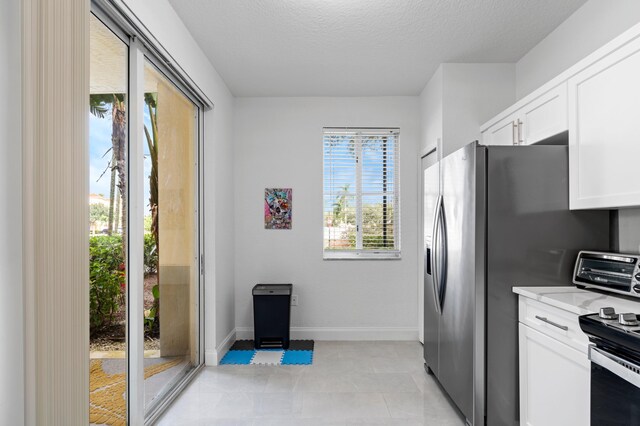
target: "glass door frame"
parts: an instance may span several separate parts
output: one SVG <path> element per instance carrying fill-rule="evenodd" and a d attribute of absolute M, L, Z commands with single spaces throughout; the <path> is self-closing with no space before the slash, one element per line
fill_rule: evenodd
<path fill-rule="evenodd" d="M 135 39 L 131 42 L 136 45 L 136 50 L 142 54 L 142 59 L 136 57 L 136 61 L 141 61 L 141 73 L 144 74 L 145 63 L 149 64 L 172 84 L 178 92 L 185 96 L 195 107 L 194 126 L 194 154 L 193 181 L 195 185 L 193 189 L 194 201 L 193 221 L 194 225 L 193 237 L 195 258 L 194 263 L 198 269 L 195 308 L 198 319 L 195 324 L 197 337 L 196 356 L 197 364 L 185 375 L 169 382 L 167 392 L 157 401 L 153 401 L 148 407 L 144 407 L 144 390 L 142 394 L 142 406 L 145 411 L 145 423 L 152 423 L 158 419 L 164 411 L 186 386 L 204 364 L 204 265 L 204 213 L 203 209 L 204 191 L 204 176 L 202 164 L 203 152 L 203 133 L 204 121 L 203 106 L 185 90 L 184 85 L 178 84 L 165 66 L 140 43 Z M 136 164 L 139 172 L 143 173 L 144 163 L 142 131 L 137 133 L 140 156 Z M 144 90 L 137 92 L 140 96 L 136 110 L 139 114 L 139 119 L 144 120 Z M 143 253 L 143 236 L 138 235 L 135 240 L 139 246 L 135 248 L 139 253 Z M 137 318 L 143 318 L 143 295 L 137 295 L 142 298 L 135 305 L 141 309 Z M 140 200 L 144 200 L 143 189 L 135 195 Z M 144 89 L 144 75 L 141 81 L 136 83 Z M 145 335 L 138 332 L 137 337 Z M 144 344 L 143 340 L 135 344 Z M 144 375 L 144 366 L 142 366 L 142 375 Z"/>
<path fill-rule="evenodd" d="M 204 217 L 204 172 L 201 166 L 204 153 L 204 110 L 208 105 L 201 100 L 197 90 L 193 90 L 183 82 L 182 76 L 177 76 L 151 48 L 143 43 L 129 19 L 107 1 L 93 0 L 90 11 L 128 46 L 128 95 L 126 99 L 127 125 L 127 155 L 126 159 L 128 179 L 127 192 L 128 205 L 127 220 L 128 226 L 126 267 L 127 275 L 126 292 L 127 306 L 126 342 L 127 372 L 126 376 L 127 424 L 150 424 L 157 420 L 164 411 L 204 365 Z M 197 365 L 170 387 L 158 402 L 154 401 L 145 411 L 144 376 L 144 222 L 144 139 L 144 73 L 145 61 L 149 62 L 195 106 L 194 175 L 194 237 L 196 258 L 194 263 L 198 266 L 195 308 L 197 317 L 196 326 L 197 339 L 196 354 Z"/>

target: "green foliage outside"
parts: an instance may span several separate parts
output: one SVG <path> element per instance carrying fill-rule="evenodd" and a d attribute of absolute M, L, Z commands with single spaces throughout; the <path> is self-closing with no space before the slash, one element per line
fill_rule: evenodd
<path fill-rule="evenodd" d="M 144 234 L 144 258 L 145 274 L 157 273 L 158 263 L 158 253 L 154 237 L 150 234 Z"/>
<path fill-rule="evenodd" d="M 394 213 L 392 205 L 387 204 L 387 225 L 386 227 L 387 233 L 386 241 L 383 237 L 384 232 L 383 211 L 383 203 L 377 204 L 370 204 L 363 206 L 363 248 L 388 249 L 394 249 L 393 223 Z"/>
<path fill-rule="evenodd" d="M 382 218 L 383 216 L 383 205 L 381 204 L 371 204 L 363 206 L 363 246 L 365 249 L 369 248 L 374 249 L 394 249 L 393 238 L 393 233 L 388 236 L 386 246 L 383 242 Z M 355 249 L 356 243 L 355 228 L 354 231 L 349 233 L 348 238 L 350 247 Z M 388 218 L 393 218 L 393 208 L 387 205 L 387 212 Z M 393 227 L 389 225 L 387 230 L 391 231 Z"/>
<path fill-rule="evenodd" d="M 145 233 L 150 233 L 151 231 L 152 221 L 152 217 L 148 215 L 144 217 L 144 229 Z"/>
<path fill-rule="evenodd" d="M 157 284 L 152 287 L 152 293 L 154 300 L 153 306 L 144 312 L 144 321 L 145 331 L 156 335 L 159 331 L 159 285 Z M 158 269 L 158 250 L 155 241 L 155 237 L 151 234 L 145 234 L 144 239 L 144 258 L 145 274 L 157 273 Z"/>
<path fill-rule="evenodd" d="M 90 223 L 93 224 L 100 222 L 105 223 L 108 221 L 109 215 L 109 207 L 99 203 L 94 204 L 90 204 L 89 207 L 90 219 Z"/>
<path fill-rule="evenodd" d="M 363 242 L 364 248 L 379 249 L 394 249 L 392 226 L 394 215 L 393 206 L 388 204 L 387 207 L 387 218 L 388 223 L 387 228 L 390 233 L 387 237 L 386 246 L 383 242 L 383 203 L 365 204 L 362 208 Z M 345 232 L 342 238 L 348 242 L 348 247 L 343 248 L 356 248 L 355 213 L 355 207 L 348 205 L 343 195 L 339 195 L 333 207 L 333 226 L 346 226 Z M 325 217 L 325 223 L 329 223 L 328 217 Z"/>
<path fill-rule="evenodd" d="M 90 237 L 90 328 L 92 333 L 110 324 L 120 307 L 120 299 L 126 283 L 124 261 L 122 250 L 122 238 L 118 235 L 112 236 L 100 236 Z"/>
<path fill-rule="evenodd" d="M 349 208 L 349 199 L 348 197 L 350 184 L 346 183 L 341 189 L 340 194 L 336 197 L 336 201 L 333 205 L 333 220 L 336 224 L 341 223 L 345 224 L 350 223 L 355 223 L 355 214 L 352 208 Z"/>
<path fill-rule="evenodd" d="M 126 287 L 125 262 L 122 251 L 122 235 L 103 235 L 90 237 L 89 245 L 90 257 L 90 322 L 91 334 L 111 324 L 115 315 L 120 309 L 124 309 L 124 300 Z M 158 266 L 158 257 L 153 236 L 145 233 L 144 250 L 144 263 L 145 273 L 156 273 Z M 153 289 L 155 299 L 159 298 L 158 289 Z"/>
<path fill-rule="evenodd" d="M 150 310 L 145 310 L 144 315 L 144 322 L 145 332 L 153 333 L 157 333 L 159 330 L 159 285 L 157 284 L 152 287 L 152 292 L 154 299 L 154 303 Z"/>

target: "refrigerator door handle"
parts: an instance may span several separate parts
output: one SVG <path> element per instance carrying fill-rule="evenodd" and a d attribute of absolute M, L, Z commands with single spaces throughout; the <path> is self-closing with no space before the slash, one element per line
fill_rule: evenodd
<path fill-rule="evenodd" d="M 432 233 L 431 267 L 433 277 L 432 282 L 435 308 L 437 313 L 441 314 L 439 292 L 439 275 L 437 259 L 438 261 L 438 235 L 440 227 L 440 222 L 442 199 L 442 195 L 439 195 L 436 202 L 434 217 L 434 221 Z"/>
<path fill-rule="evenodd" d="M 439 234 L 438 242 L 440 243 L 440 252 L 441 263 L 438 267 L 442 266 L 442 270 L 439 270 L 438 276 L 439 282 L 438 288 L 439 288 L 438 296 L 439 309 L 442 314 L 443 308 L 443 304 L 446 291 L 446 287 L 447 279 L 446 275 L 448 258 L 447 235 L 445 222 L 444 201 L 443 196 L 440 196 L 439 220 L 439 226 L 441 227 L 441 231 Z"/>
<path fill-rule="evenodd" d="M 431 259 L 432 255 L 431 256 L 432 249 L 427 245 L 425 245 L 424 266 L 424 273 L 427 275 L 432 275 L 431 267 L 432 265 Z"/>

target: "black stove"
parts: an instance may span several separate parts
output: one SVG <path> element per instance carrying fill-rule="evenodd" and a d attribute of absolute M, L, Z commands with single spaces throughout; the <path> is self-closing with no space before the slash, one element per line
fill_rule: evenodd
<path fill-rule="evenodd" d="M 628 313 L 616 314 L 613 308 L 602 308 L 599 314 L 592 314 L 579 317 L 579 323 L 582 330 L 596 346 L 613 349 L 627 353 L 633 357 L 640 356 L 640 318 L 635 313 Z"/>
<path fill-rule="evenodd" d="M 589 348 L 589 358 L 591 362 L 591 425 L 617 426 L 640 425 L 640 316 L 635 313 L 616 313 L 613 308 L 602 308 L 599 313 L 579 316 L 579 323 L 581 328 L 589 338 L 591 344 Z"/>

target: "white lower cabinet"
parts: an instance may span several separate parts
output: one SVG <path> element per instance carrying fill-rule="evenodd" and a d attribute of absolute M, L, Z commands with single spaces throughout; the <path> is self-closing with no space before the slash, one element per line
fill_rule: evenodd
<path fill-rule="evenodd" d="M 520 411 L 520 424 L 535 426 L 588 426 L 590 422 L 590 364 L 587 354 L 571 347 L 557 339 L 549 336 L 526 325 L 519 323 Z"/>

